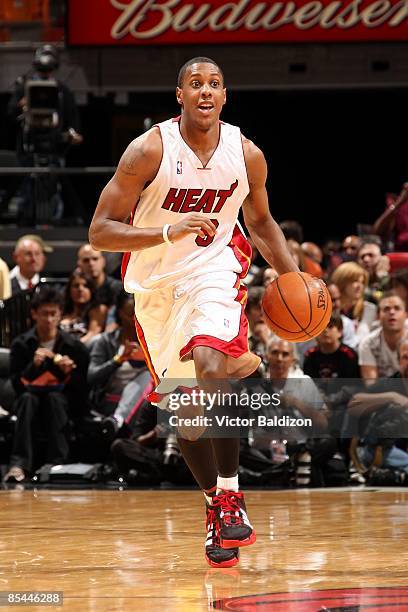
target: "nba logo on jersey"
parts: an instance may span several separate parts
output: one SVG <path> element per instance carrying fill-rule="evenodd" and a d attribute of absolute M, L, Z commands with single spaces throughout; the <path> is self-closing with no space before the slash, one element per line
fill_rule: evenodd
<path fill-rule="evenodd" d="M 181 161 L 177 161 L 177 174 L 182 174 L 182 163 Z"/>
<path fill-rule="evenodd" d="M 227 328 L 229 328 L 230 324 L 230 321 L 229 320 L 224 318 L 224 326 Z"/>

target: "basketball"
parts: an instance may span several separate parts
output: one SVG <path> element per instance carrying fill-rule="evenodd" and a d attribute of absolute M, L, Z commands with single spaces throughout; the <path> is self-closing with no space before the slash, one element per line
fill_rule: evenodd
<path fill-rule="evenodd" d="M 293 342 L 300 342 L 309 340 L 317 336 L 327 327 L 332 311 L 332 304 L 330 295 L 324 282 L 320 279 L 303 272 L 289 272 L 280 276 L 267 286 L 262 301 L 262 305 L 265 316 L 265 322 L 272 331 L 282 339 Z"/>

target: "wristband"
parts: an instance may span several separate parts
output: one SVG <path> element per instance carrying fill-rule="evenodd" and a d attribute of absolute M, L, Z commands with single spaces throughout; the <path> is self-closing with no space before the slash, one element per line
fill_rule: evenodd
<path fill-rule="evenodd" d="M 165 224 L 163 227 L 162 234 L 163 238 L 166 243 L 171 245 L 172 243 L 169 238 L 168 235 L 169 228 L 172 226 L 169 224 Z"/>

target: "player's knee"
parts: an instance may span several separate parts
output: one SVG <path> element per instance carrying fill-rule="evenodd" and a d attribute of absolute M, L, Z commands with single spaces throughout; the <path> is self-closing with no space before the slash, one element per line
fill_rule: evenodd
<path fill-rule="evenodd" d="M 206 363 L 202 364 L 196 365 L 196 369 L 197 377 L 201 380 L 213 380 L 218 379 L 223 376 L 222 374 L 222 370 L 215 365 L 211 363 Z"/>
<path fill-rule="evenodd" d="M 197 347 L 193 353 L 194 362 L 197 376 L 199 380 L 212 380 L 226 378 L 226 355 L 209 347 Z"/>

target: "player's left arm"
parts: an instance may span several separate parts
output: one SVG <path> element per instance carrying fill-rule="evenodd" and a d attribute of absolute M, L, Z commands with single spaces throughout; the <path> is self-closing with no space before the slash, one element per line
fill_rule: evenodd
<path fill-rule="evenodd" d="M 286 241 L 280 228 L 270 213 L 267 193 L 266 189 L 267 167 L 263 152 L 249 140 L 243 137 L 243 147 L 248 176 L 250 191 L 242 206 L 245 224 L 256 246 L 263 257 L 271 266 L 275 267 L 279 274 L 299 270 L 291 254 L 288 249 Z"/>

